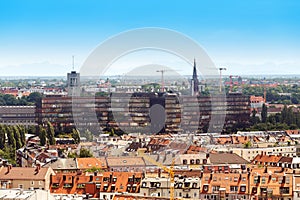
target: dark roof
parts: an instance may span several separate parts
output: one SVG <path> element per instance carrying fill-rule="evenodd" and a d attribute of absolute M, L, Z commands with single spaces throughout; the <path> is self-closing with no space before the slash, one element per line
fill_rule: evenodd
<path fill-rule="evenodd" d="M 293 159 L 292 157 L 287 157 L 283 156 L 279 161 L 279 163 L 292 163 Z"/>
<path fill-rule="evenodd" d="M 247 164 L 248 162 L 248 161 L 234 153 L 212 153 L 214 154 L 210 154 L 209 157 L 211 164 L 243 164 Z"/>

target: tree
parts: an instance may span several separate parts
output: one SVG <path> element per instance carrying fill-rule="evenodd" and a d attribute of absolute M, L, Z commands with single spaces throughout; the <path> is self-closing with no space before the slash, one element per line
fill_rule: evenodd
<path fill-rule="evenodd" d="M 50 122 L 47 122 L 47 137 L 50 145 L 55 145 L 56 143 L 55 138 L 54 134 L 55 135 L 53 126 L 52 125 Z"/>
<path fill-rule="evenodd" d="M 14 133 L 11 127 L 7 126 L 6 128 L 8 141 L 8 145 L 11 146 L 15 151 L 16 147 L 16 141 L 14 137 Z"/>
<path fill-rule="evenodd" d="M 248 141 L 244 144 L 244 148 L 250 148 L 252 145 L 253 144 L 249 141 Z"/>
<path fill-rule="evenodd" d="M 12 126 L 14 127 L 11 127 L 13 131 L 15 140 L 16 142 L 16 149 L 20 149 L 22 147 L 21 136 L 19 131 L 17 127 L 16 126 Z"/>
<path fill-rule="evenodd" d="M 80 150 L 79 157 L 82 158 L 93 157 L 93 155 L 89 150 L 85 148 L 81 148 Z"/>
<path fill-rule="evenodd" d="M 47 142 L 47 133 L 45 129 L 41 127 L 39 129 L 39 134 L 40 144 L 41 146 L 45 146 Z"/>
<path fill-rule="evenodd" d="M 32 94 L 31 92 L 27 98 L 27 101 L 32 103 L 36 105 L 40 104 L 42 98 L 42 94 L 38 92 L 32 92 Z"/>
<path fill-rule="evenodd" d="M 80 142 L 80 135 L 78 130 L 77 129 L 73 129 L 72 134 L 71 134 L 73 139 L 74 139 L 75 144 L 79 144 Z"/>
<path fill-rule="evenodd" d="M 262 106 L 261 117 L 262 123 L 266 123 L 267 121 L 267 115 L 268 115 L 267 111 L 267 107 L 264 103 Z"/>
<path fill-rule="evenodd" d="M 5 129 L 4 129 L 3 125 L 0 125 L 0 149 L 4 149 L 5 145 L 5 141 L 6 137 Z"/>
<path fill-rule="evenodd" d="M 21 142 L 23 147 L 26 143 L 26 139 L 25 135 L 27 132 L 24 126 L 18 125 L 17 126 L 17 127 L 19 131 L 21 138 Z"/>

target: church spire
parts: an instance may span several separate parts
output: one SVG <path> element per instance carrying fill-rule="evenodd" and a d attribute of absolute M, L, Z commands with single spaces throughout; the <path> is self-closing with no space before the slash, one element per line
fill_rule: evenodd
<path fill-rule="evenodd" d="M 199 83 L 197 74 L 196 59 L 194 58 L 193 74 L 192 79 L 192 88 L 191 86 L 192 90 L 192 95 L 198 95 L 199 93 Z"/>

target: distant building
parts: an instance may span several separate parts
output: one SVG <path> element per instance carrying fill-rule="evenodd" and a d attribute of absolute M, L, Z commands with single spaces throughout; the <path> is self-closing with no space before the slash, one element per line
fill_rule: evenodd
<path fill-rule="evenodd" d="M 0 106 L 0 124 L 13 125 L 22 125 L 27 126 L 36 125 L 36 120 L 35 115 L 36 109 L 35 111 L 35 106 Z"/>
<path fill-rule="evenodd" d="M 80 86 L 80 73 L 78 73 L 75 71 L 70 71 L 72 72 L 67 74 L 67 79 L 68 95 L 71 96 L 75 96 L 73 95 L 77 96 L 77 92 Z"/>
<path fill-rule="evenodd" d="M 226 98 L 222 97 L 217 97 L 199 96 L 195 97 L 189 96 L 180 96 L 173 93 L 169 94 L 159 93 L 135 93 L 131 94 L 117 93 L 110 97 L 98 97 L 94 98 L 88 97 L 77 97 L 75 107 L 71 97 L 47 97 L 43 98 L 41 103 L 37 110 L 37 115 L 38 123 L 41 124 L 50 121 L 58 132 L 71 132 L 75 126 L 74 116 L 81 121 L 75 125 L 80 129 L 95 131 L 105 129 L 109 130 L 112 128 L 116 131 L 122 131 L 134 133 L 143 131 L 149 133 L 178 133 L 187 130 L 191 130 L 201 132 L 207 132 L 209 126 L 213 115 L 216 118 L 221 115 L 226 116 L 224 122 L 220 120 L 214 122 L 213 126 L 225 131 L 226 129 L 230 128 L 247 127 L 249 123 L 250 113 L 250 106 L 249 97 L 241 94 L 229 94 Z M 151 109 L 155 113 L 151 119 Z"/>

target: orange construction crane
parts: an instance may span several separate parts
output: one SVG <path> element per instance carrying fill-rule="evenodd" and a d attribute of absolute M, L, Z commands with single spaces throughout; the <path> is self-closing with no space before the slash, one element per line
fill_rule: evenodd
<path fill-rule="evenodd" d="M 153 164 L 157 166 L 165 171 L 169 173 L 170 179 L 170 200 L 174 200 L 174 187 L 175 183 L 174 178 L 174 167 L 175 159 L 172 160 L 172 163 L 170 167 L 169 168 L 163 165 L 163 164 L 156 161 L 150 157 L 144 154 L 144 152 L 141 152 L 141 156 L 148 161 Z"/>

